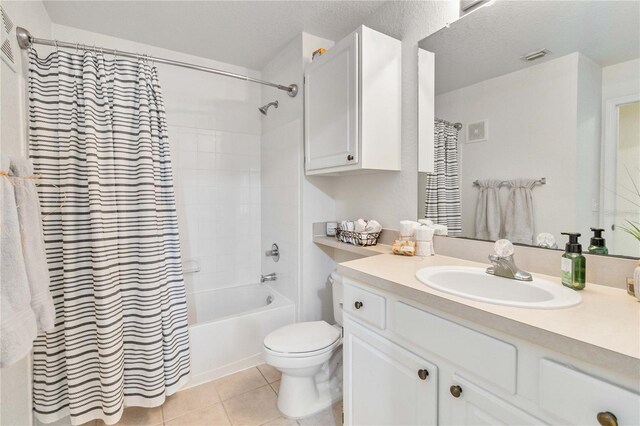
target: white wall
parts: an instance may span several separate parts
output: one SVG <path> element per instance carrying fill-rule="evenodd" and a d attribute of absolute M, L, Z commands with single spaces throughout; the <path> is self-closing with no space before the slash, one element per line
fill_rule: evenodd
<path fill-rule="evenodd" d="M 26 85 L 25 85 L 28 68 L 28 61 L 25 51 L 14 52 L 17 61 L 15 74 L 2 60 L 0 74 L 1 81 L 0 94 L 0 153 L 12 156 L 26 156 L 27 126 Z M 30 358 L 28 357 L 10 367 L 0 369 L 0 425 L 27 425 L 32 423 L 31 404 L 31 377 Z M 51 36 L 51 21 L 41 1 L 21 2 L 3 1 L 2 6 L 15 25 L 25 27 L 35 35 L 47 38 Z M 47 48 L 41 48 L 41 52 L 48 52 Z"/>
<path fill-rule="evenodd" d="M 576 218 L 575 231 L 580 233 L 584 236 L 583 245 L 588 246 L 589 238 L 594 234 L 590 231 L 590 227 L 598 227 L 600 220 L 600 178 L 601 148 L 601 123 L 602 67 L 581 53 L 578 57 L 577 71 L 578 75 L 577 84 L 576 148 L 575 214 Z M 553 218 L 560 219 L 555 215 L 549 215 Z M 543 215 L 541 210 L 539 216 Z"/>
<path fill-rule="evenodd" d="M 333 219 L 333 199 L 326 194 L 328 181 L 304 178 L 303 161 L 303 85 L 302 78 L 304 66 L 309 62 L 313 51 L 319 47 L 330 48 L 334 42 L 303 33 L 285 46 L 262 70 L 263 79 L 287 85 L 293 83 L 298 84 L 300 91 L 294 99 L 283 92 L 266 86 L 262 90 L 262 103 L 279 100 L 279 109 L 271 108 L 267 116 L 262 117 L 263 129 L 262 146 L 262 246 L 265 251 L 275 242 L 281 248 L 281 260 L 275 264 L 272 259 L 264 257 L 262 263 L 263 273 L 277 272 L 278 279 L 273 285 L 276 289 L 295 302 L 297 307 L 297 317 L 304 320 L 325 318 L 327 294 L 326 278 L 334 267 L 334 262 L 311 242 L 311 224 L 315 221 Z"/>
<path fill-rule="evenodd" d="M 488 119 L 489 141 L 466 144 L 465 126 L 460 135 L 461 188 L 464 236 L 473 236 L 477 189 L 472 184 L 473 180 L 490 178 L 503 180 L 521 177 L 547 178 L 547 185 L 534 187 L 535 232 L 552 232 L 558 241 L 563 241 L 560 232 L 577 230 L 588 236 L 589 227 L 598 224 L 597 212 L 592 212 L 591 201 L 599 199 L 599 152 L 600 118 L 599 101 L 600 68 L 582 54 L 574 53 L 563 57 L 440 95 L 436 97 L 436 117 L 465 124 Z M 503 188 L 501 192 L 504 207 L 509 188 Z"/>
<path fill-rule="evenodd" d="M 304 176 L 302 182 L 301 237 L 302 259 L 301 275 L 302 289 L 300 318 L 302 321 L 323 320 L 333 323 L 332 290 L 327 278 L 337 265 L 331 256 L 323 248 L 313 243 L 313 223 L 334 220 L 336 216 L 336 204 L 334 199 L 335 187 L 335 179 L 317 176 Z M 333 46 L 334 42 L 304 33 L 302 59 L 304 68 L 311 63 L 312 52 L 321 47 L 328 49 Z M 304 175 L 304 159 L 301 158 L 301 174 Z M 302 138 L 299 145 L 303 146 Z"/>
<path fill-rule="evenodd" d="M 334 185 L 336 205 L 336 215 L 338 219 L 371 218 L 378 220 L 385 228 L 397 229 L 399 220 L 416 218 L 417 204 L 417 153 L 418 130 L 417 110 L 418 82 L 417 63 L 418 41 L 456 19 L 459 14 L 459 4 L 455 1 L 427 1 L 423 2 L 387 2 L 363 23 L 368 26 L 402 41 L 402 172 L 396 172 L 339 177 L 334 179 Z"/>

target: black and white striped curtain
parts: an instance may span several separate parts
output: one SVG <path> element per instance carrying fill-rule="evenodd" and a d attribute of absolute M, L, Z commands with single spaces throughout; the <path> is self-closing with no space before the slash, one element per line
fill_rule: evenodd
<path fill-rule="evenodd" d="M 108 424 L 117 423 L 125 406 L 157 407 L 189 379 L 190 365 L 187 313 L 164 107 L 156 69 L 143 59 L 136 61 L 108 58 L 97 52 L 55 52 L 43 59 L 30 50 L 29 98 L 30 152 L 36 173 L 40 175 L 39 195 L 42 211 L 46 250 L 56 314 L 56 329 L 39 337 L 34 345 L 33 366 L 33 402 L 35 414 L 40 421 L 48 423 L 70 415 L 73 425 L 101 418 Z"/>
<path fill-rule="evenodd" d="M 451 123 L 436 119 L 434 125 L 434 173 L 428 173 L 426 181 L 425 218 L 442 225 L 446 225 L 450 234 L 456 234 L 462 231 L 460 190 L 459 185 L 459 170 L 457 142 L 458 138 L 458 132 Z"/>

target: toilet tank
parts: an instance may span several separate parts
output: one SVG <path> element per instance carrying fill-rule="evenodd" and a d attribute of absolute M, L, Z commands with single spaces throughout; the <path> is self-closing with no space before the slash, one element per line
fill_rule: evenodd
<path fill-rule="evenodd" d="M 343 278 L 337 271 L 333 271 L 331 274 L 329 279 L 332 285 L 332 292 L 333 304 L 334 318 L 336 323 L 342 326 L 343 324 L 343 313 L 342 309 L 343 303 Z"/>

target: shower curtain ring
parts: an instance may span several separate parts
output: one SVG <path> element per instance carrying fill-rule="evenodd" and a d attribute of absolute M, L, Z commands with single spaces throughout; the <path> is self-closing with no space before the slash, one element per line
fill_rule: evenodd
<path fill-rule="evenodd" d="M 78 52 L 79 48 L 79 43 L 76 43 L 76 48 L 75 46 L 76 52 Z"/>
<path fill-rule="evenodd" d="M 114 54 L 113 59 L 115 60 L 117 57 L 118 52 L 117 49 L 114 49 Z"/>
<path fill-rule="evenodd" d="M 59 51 L 58 42 L 57 40 L 54 40 L 54 44 L 56 52 L 58 52 Z"/>

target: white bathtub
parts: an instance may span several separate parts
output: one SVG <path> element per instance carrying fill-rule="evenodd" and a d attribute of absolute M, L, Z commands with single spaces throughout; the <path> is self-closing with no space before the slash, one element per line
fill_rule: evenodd
<path fill-rule="evenodd" d="M 266 285 L 250 285 L 239 287 L 198 292 L 194 293 L 188 297 L 188 301 L 191 315 L 190 336 L 192 368 L 191 380 L 187 387 L 193 386 L 263 363 L 262 348 L 264 337 L 273 330 L 288 324 L 295 322 L 295 307 L 293 303 Z"/>

